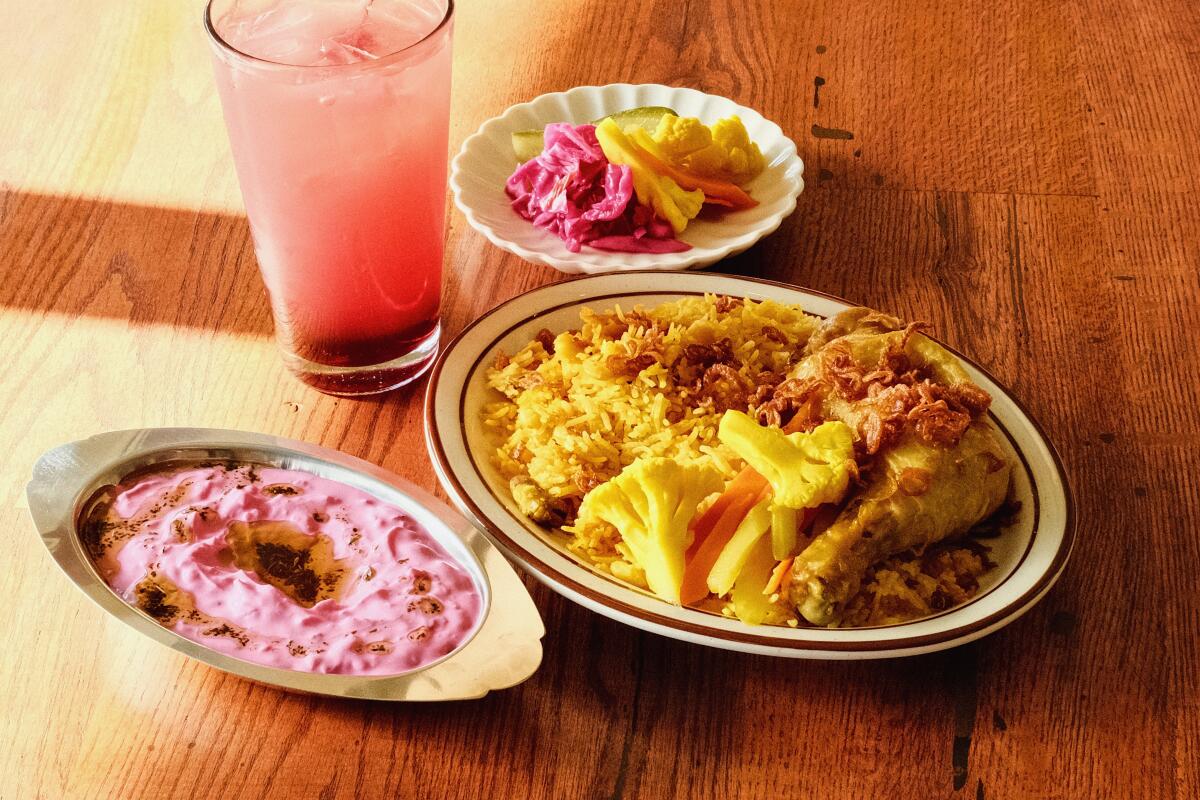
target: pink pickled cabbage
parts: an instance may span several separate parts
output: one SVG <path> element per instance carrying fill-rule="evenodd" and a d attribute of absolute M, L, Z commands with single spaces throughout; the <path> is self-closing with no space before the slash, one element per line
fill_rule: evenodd
<path fill-rule="evenodd" d="M 670 224 L 656 217 L 653 211 L 634 200 L 630 167 L 608 163 L 601 149 L 592 125 L 573 126 L 567 123 L 556 123 L 545 127 L 543 153 L 515 169 L 506 184 L 506 192 L 511 199 L 513 209 L 524 218 L 560 237 L 571 252 L 579 252 L 583 245 L 611 251 L 661 253 L 690 250 L 690 245 L 675 239 Z"/>

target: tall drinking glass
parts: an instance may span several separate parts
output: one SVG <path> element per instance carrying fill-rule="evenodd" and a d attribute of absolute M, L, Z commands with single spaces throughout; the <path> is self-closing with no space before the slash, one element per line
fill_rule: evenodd
<path fill-rule="evenodd" d="M 277 337 L 286 365 L 302 380 L 327 394 L 352 395 L 386 391 L 415 379 L 430 365 L 438 346 L 451 66 L 452 0 L 210 0 L 205 16 L 216 79 L 258 261 L 271 300 Z"/>

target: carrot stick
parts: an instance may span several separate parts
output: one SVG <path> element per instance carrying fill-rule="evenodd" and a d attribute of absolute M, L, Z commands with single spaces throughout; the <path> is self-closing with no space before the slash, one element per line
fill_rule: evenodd
<path fill-rule="evenodd" d="M 691 523 L 693 534 L 693 541 L 687 552 L 689 558 L 698 550 L 701 543 L 709 534 L 721 516 L 735 499 L 747 493 L 758 493 L 765 481 L 753 468 L 747 466 L 732 480 L 725 490 L 709 508 Z"/>
<path fill-rule="evenodd" d="M 795 558 L 789 558 L 779 562 L 773 571 L 770 578 L 763 591 L 763 595 L 771 595 L 778 591 L 786 574 L 790 570 Z"/>
<path fill-rule="evenodd" d="M 796 414 L 783 428 L 784 433 L 789 434 L 801 431 L 806 421 L 800 414 Z"/>
<path fill-rule="evenodd" d="M 681 603 L 686 605 L 698 602 L 708 595 L 707 578 L 717 558 L 751 508 L 771 491 L 766 479 L 748 465 L 732 480 L 725 490 L 709 508 L 692 522 L 693 540 L 685 556 L 686 563 L 681 591 Z M 799 523 L 800 532 L 806 531 L 811 525 L 816 509 L 806 509 Z"/>
<path fill-rule="evenodd" d="M 673 180 L 684 190 L 701 190 L 705 195 L 705 201 L 737 209 L 751 208 L 759 204 L 743 190 L 731 182 L 695 175 L 666 162 L 639 146 L 646 163 L 657 173 Z"/>
<path fill-rule="evenodd" d="M 718 557 L 752 507 L 769 494 L 770 487 L 762 476 L 752 470 L 752 475 L 728 503 L 716 523 L 699 544 L 685 567 L 680 596 L 681 604 L 689 604 L 698 602 L 708 595 L 707 579 Z"/>

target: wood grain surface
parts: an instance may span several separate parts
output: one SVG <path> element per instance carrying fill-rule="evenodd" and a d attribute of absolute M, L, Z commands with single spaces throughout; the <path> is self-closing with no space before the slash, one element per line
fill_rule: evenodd
<path fill-rule="evenodd" d="M 451 148 L 493 114 L 545 91 L 619 81 L 690 85 L 758 108 L 797 140 L 809 182 L 794 216 L 762 244 L 718 269 L 790 281 L 931 323 L 946 339 L 983 363 L 1027 404 L 1061 452 L 1079 505 L 1075 556 L 1058 586 L 1026 617 L 981 642 L 941 654 L 883 663 L 792 662 L 705 649 L 638 632 L 592 614 L 527 581 L 548 627 L 544 666 L 528 683 L 476 702 L 406 707 L 293 696 L 227 676 L 146 641 L 93 607 L 58 573 L 34 534 L 22 494 L 32 463 L 45 448 L 102 430 L 155 425 L 222 426 L 273 433 L 333 446 L 436 487 L 422 439 L 419 386 L 363 402 L 322 397 L 288 377 L 277 357 L 212 80 L 197 0 L 3 4 L 7 47 L 0 49 L 0 383 L 1 517 L 0 798 L 456 797 L 607 798 L 1192 798 L 1200 796 L 1200 613 L 1198 609 L 1200 294 L 1200 13 L 1186 0 L 813 2 L 462 0 L 458 10 Z M 451 334 L 494 304 L 559 276 L 494 249 L 450 209 L 444 320 Z"/>

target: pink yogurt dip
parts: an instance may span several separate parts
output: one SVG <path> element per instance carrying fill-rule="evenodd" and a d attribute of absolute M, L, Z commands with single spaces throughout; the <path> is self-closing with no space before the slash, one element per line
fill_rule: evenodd
<path fill-rule="evenodd" d="M 306 472 L 243 464 L 174 464 L 133 476 L 108 489 L 83 524 L 83 539 L 102 577 L 116 593 L 179 634 L 219 652 L 254 663 L 299 671 L 353 675 L 393 675 L 420 668 L 455 650 L 472 634 L 480 621 L 482 598 L 472 578 L 414 517 L 359 489 Z M 325 553 L 332 553 L 336 582 L 298 568 L 294 586 L 277 577 L 275 585 L 237 563 L 231 546 L 240 523 L 285 528 L 300 542 L 320 541 Z M 305 567 L 309 551 L 280 551 L 287 557 L 270 562 Z M 333 596 L 315 597 L 311 590 L 319 585 L 327 589 L 337 583 Z"/>

